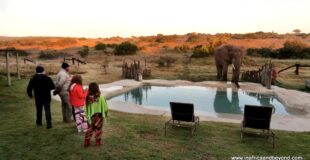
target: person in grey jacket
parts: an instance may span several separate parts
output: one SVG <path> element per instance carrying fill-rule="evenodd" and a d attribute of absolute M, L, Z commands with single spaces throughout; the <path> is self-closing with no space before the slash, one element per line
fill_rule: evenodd
<path fill-rule="evenodd" d="M 69 69 L 69 64 L 63 62 L 61 66 L 61 68 L 57 75 L 56 80 L 56 88 L 54 92 L 54 95 L 59 94 L 59 95 L 61 99 L 62 107 L 63 121 L 66 122 L 71 122 L 72 110 L 69 100 L 69 95 L 68 90 L 69 84 L 70 86 L 71 78 L 69 74 L 68 75 Z"/>

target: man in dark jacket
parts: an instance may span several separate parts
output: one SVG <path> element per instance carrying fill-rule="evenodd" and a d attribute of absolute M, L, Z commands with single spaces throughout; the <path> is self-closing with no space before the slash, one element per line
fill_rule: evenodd
<path fill-rule="evenodd" d="M 42 111 L 44 105 L 44 110 L 45 112 L 47 129 L 48 129 L 52 128 L 50 104 L 51 102 L 51 90 L 55 89 L 55 86 L 51 78 L 45 75 L 44 68 L 41 66 L 37 66 L 36 69 L 36 73 L 29 82 L 27 89 L 27 93 L 30 98 L 34 97 L 33 96 L 32 92 L 34 89 L 34 94 L 36 107 L 37 115 L 36 123 L 38 127 L 42 127 Z"/>

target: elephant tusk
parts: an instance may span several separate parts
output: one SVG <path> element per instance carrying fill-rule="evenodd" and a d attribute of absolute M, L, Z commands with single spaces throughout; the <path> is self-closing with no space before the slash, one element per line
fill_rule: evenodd
<path fill-rule="evenodd" d="M 232 66 L 233 70 L 235 70 L 235 67 L 233 63 Z"/>

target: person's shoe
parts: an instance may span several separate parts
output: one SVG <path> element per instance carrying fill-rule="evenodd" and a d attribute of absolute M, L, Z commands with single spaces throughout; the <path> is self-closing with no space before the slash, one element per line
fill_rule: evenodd
<path fill-rule="evenodd" d="M 89 147 L 90 145 L 90 139 L 85 139 L 84 143 L 84 147 Z"/>
<path fill-rule="evenodd" d="M 101 143 L 101 139 L 97 139 L 96 142 L 97 143 L 94 145 L 99 146 L 103 143 Z"/>
<path fill-rule="evenodd" d="M 48 126 L 45 128 L 50 129 L 52 128 L 52 126 Z"/>
<path fill-rule="evenodd" d="M 37 129 L 38 128 L 42 128 L 42 125 L 40 125 L 36 124 Z"/>

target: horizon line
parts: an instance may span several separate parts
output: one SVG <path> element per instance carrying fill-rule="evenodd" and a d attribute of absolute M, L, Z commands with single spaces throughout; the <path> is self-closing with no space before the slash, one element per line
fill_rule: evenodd
<path fill-rule="evenodd" d="M 165 34 L 161 33 L 146 35 L 140 35 L 122 36 L 117 35 L 115 36 L 104 37 L 98 36 L 99 37 L 85 36 L 74 36 L 58 35 L 54 36 L 48 35 L 32 35 L 16 36 L 4 35 L 0 35 L 0 37 L 15 38 L 32 38 L 30 37 L 36 38 L 34 37 L 43 38 L 85 38 L 94 39 L 98 39 L 103 38 L 101 39 L 107 38 L 111 38 L 115 37 L 124 38 L 141 37 L 145 37 L 156 36 L 159 34 L 161 34 L 165 36 L 174 35 L 184 35 L 192 33 L 201 34 L 211 35 L 224 34 L 248 34 L 261 32 L 266 33 L 274 33 L 279 35 L 283 35 L 294 34 L 293 32 L 280 33 L 272 31 L 271 32 L 261 31 L 256 31 L 254 32 L 250 32 L 238 33 L 226 32 L 210 33 L 194 32 L 190 32 L 183 34 Z M 309 33 L 303 32 L 299 33 L 302 34 L 310 34 L 310 31 Z"/>

